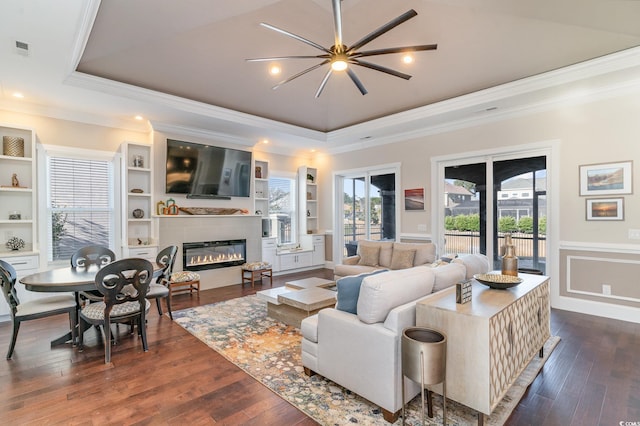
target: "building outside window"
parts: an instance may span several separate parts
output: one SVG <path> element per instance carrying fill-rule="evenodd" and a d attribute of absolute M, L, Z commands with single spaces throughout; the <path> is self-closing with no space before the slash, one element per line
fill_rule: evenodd
<path fill-rule="evenodd" d="M 68 156 L 48 153 L 46 158 L 47 162 L 47 224 L 46 243 L 49 262 L 68 261 L 73 253 L 80 248 L 89 245 L 100 245 L 113 248 L 115 230 L 114 193 L 114 158 L 108 160 L 102 159 L 72 158 Z"/>
<path fill-rule="evenodd" d="M 284 177 L 274 176 L 269 178 L 269 217 L 271 221 L 272 235 L 277 236 L 277 245 L 294 244 L 297 240 L 297 228 L 296 177 Z"/>

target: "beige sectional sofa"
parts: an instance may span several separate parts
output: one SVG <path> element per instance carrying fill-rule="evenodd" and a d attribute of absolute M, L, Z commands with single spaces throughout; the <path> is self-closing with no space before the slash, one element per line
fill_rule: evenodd
<path fill-rule="evenodd" d="M 340 282 L 338 282 L 338 308 L 328 308 L 302 321 L 302 362 L 307 374 L 319 374 L 352 391 L 377 405 L 382 409 L 385 420 L 395 422 L 402 407 L 401 388 L 402 384 L 401 357 L 400 349 L 402 332 L 407 327 L 416 325 L 416 303 L 434 292 L 447 288 L 477 273 L 488 272 L 491 264 L 485 255 L 465 255 L 445 265 L 434 267 L 424 265 L 405 269 L 382 272 L 366 276 L 360 284 L 356 313 L 340 310 Z M 408 401 L 420 392 L 420 386 L 405 379 L 405 392 Z M 345 280 L 354 279 L 348 276 Z"/>
<path fill-rule="evenodd" d="M 334 266 L 334 273 L 335 279 L 346 276 L 355 275 L 376 270 L 383 269 L 399 270 L 432 263 L 435 261 L 436 251 L 435 245 L 431 243 L 408 243 L 389 241 L 379 241 L 363 240 L 358 242 L 358 249 L 357 254 L 343 259 L 343 263 Z"/>

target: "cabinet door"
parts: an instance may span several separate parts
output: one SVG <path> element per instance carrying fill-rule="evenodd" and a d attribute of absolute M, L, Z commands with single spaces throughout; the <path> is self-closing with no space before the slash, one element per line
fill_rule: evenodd
<path fill-rule="evenodd" d="M 314 242 L 313 246 L 312 259 L 312 265 L 315 266 L 320 265 L 324 265 L 325 258 L 324 253 L 325 249 L 325 245 L 324 242 L 320 243 L 318 243 Z"/>
<path fill-rule="evenodd" d="M 279 256 L 280 268 L 283 271 L 293 269 L 297 268 L 296 263 L 296 254 L 285 254 Z"/>
<path fill-rule="evenodd" d="M 276 247 L 277 247 L 275 238 L 266 238 L 262 240 L 262 260 L 268 262 L 272 265 L 272 271 L 276 273 L 279 269 L 279 260 L 277 254 Z"/>
<path fill-rule="evenodd" d="M 489 347 L 490 353 L 490 364 L 489 368 L 490 380 L 490 406 L 499 401 L 503 394 L 510 385 L 514 374 L 514 364 L 512 359 L 517 353 L 517 343 L 515 340 L 514 305 L 509 305 L 490 319 L 490 343 Z"/>

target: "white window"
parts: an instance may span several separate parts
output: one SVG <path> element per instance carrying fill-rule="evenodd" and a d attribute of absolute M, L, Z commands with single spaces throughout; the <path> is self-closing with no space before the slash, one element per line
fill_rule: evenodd
<path fill-rule="evenodd" d="M 277 244 L 292 244 L 296 242 L 297 238 L 297 206 L 296 195 L 297 193 L 295 177 L 285 177 L 273 176 L 269 178 L 269 217 L 271 220 L 273 235 L 277 236 Z"/>
<path fill-rule="evenodd" d="M 115 234 L 114 185 L 114 161 L 113 154 L 108 158 L 98 155 L 93 158 L 79 158 L 64 152 L 47 151 L 46 156 L 47 171 L 46 176 L 46 231 L 41 230 L 45 244 L 49 262 L 68 261 L 75 250 L 88 245 L 100 245 L 113 248 Z"/>

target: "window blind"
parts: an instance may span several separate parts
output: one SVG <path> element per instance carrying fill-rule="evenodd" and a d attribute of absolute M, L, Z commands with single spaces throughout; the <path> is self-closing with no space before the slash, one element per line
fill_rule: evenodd
<path fill-rule="evenodd" d="M 69 259 L 76 250 L 87 245 L 101 245 L 109 247 L 113 237 L 113 169 L 111 161 L 55 157 L 49 157 L 48 165 L 49 179 L 49 251 L 49 261 Z"/>

